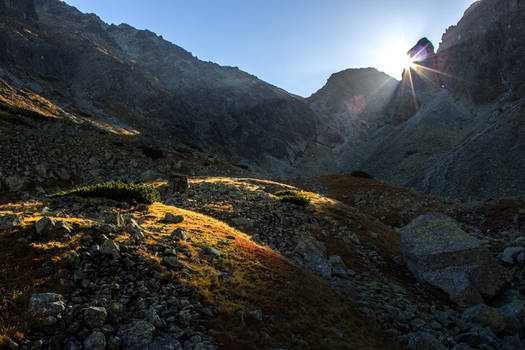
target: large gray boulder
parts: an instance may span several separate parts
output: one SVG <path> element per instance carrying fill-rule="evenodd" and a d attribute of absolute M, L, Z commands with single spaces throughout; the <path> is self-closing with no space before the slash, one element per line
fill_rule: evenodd
<path fill-rule="evenodd" d="M 495 296 L 510 279 L 508 271 L 500 265 L 496 259 L 482 246 L 480 241 L 463 231 L 455 220 L 445 215 L 438 213 L 429 213 L 416 218 L 401 230 L 401 247 L 406 265 L 417 279 L 428 283 L 446 292 L 451 300 L 461 305 L 473 305 L 483 303 Z"/>

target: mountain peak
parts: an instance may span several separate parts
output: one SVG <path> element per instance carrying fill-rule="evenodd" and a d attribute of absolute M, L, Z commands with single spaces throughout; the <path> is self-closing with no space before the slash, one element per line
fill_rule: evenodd
<path fill-rule="evenodd" d="M 417 42 L 407 53 L 409 57 L 414 59 L 414 62 L 423 62 L 431 58 L 435 53 L 433 44 L 425 37 Z"/>

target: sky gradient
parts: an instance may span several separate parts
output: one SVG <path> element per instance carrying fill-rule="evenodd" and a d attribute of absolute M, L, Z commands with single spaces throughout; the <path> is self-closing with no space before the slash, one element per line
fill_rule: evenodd
<path fill-rule="evenodd" d="M 427 36 L 437 48 L 443 33 L 448 26 L 456 24 L 473 0 L 237 0 L 116 0 L 65 0 L 83 12 L 97 14 L 105 22 L 117 24 L 126 23 L 140 29 L 148 29 L 190 52 L 201 60 L 215 62 L 222 65 L 235 66 L 268 82 L 296 94 L 307 97 L 323 86 L 331 74 L 349 68 L 374 67 L 399 79 L 403 68 L 402 64 L 406 51 L 422 37 Z"/>

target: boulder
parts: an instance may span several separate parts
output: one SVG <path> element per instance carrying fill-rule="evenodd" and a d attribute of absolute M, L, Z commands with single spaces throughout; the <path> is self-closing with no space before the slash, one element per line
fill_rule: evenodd
<path fill-rule="evenodd" d="M 94 306 L 87 308 L 84 312 L 84 322 L 87 327 L 91 329 L 97 328 L 98 327 L 102 327 L 105 321 L 107 316 L 107 312 L 105 308 L 103 307 L 92 307 Z"/>
<path fill-rule="evenodd" d="M 36 293 L 31 296 L 29 303 L 29 310 L 34 313 L 42 317 L 50 316 L 55 317 L 65 310 L 64 298 L 62 295 L 54 293 Z"/>
<path fill-rule="evenodd" d="M 408 336 L 409 339 L 407 348 L 417 350 L 423 349 L 430 350 L 446 350 L 447 348 L 433 336 L 429 333 L 425 332 L 417 332 L 413 333 L 410 333 Z"/>
<path fill-rule="evenodd" d="M 517 246 L 519 247 L 509 247 L 505 249 L 504 250 L 498 257 L 500 260 L 506 263 L 510 264 L 514 264 L 517 260 L 518 255 L 523 252 L 525 252 L 525 247 L 521 246 Z"/>
<path fill-rule="evenodd" d="M 163 221 L 170 223 L 177 224 L 183 222 L 184 220 L 183 216 L 179 215 L 175 215 L 171 213 L 166 213 L 164 218 Z"/>
<path fill-rule="evenodd" d="M 510 279 L 510 275 L 486 249 L 482 245 L 480 241 L 463 231 L 455 220 L 440 213 L 428 213 L 415 219 L 401 230 L 401 247 L 406 265 L 411 272 L 418 280 L 426 282 L 446 292 L 451 300 L 461 305 L 471 305 L 480 304 L 496 295 Z"/>
<path fill-rule="evenodd" d="M 3 228 L 11 228 L 22 223 L 24 219 L 24 215 L 7 214 L 6 215 L 0 216 L 0 229 Z"/>
<path fill-rule="evenodd" d="M 55 224 L 54 220 L 48 217 L 44 217 L 40 219 L 35 223 L 35 229 L 37 234 L 43 234 L 51 232 L 54 228 Z"/>
<path fill-rule="evenodd" d="M 120 255 L 120 249 L 119 245 L 115 241 L 108 239 L 106 239 L 102 244 L 100 248 L 100 252 L 105 255 L 110 255 L 114 258 L 118 258 Z"/>
<path fill-rule="evenodd" d="M 178 174 L 173 174 L 169 176 L 168 181 L 168 194 L 170 195 L 176 193 L 182 193 L 188 190 L 189 188 L 189 183 L 188 178 L 186 175 Z"/>
<path fill-rule="evenodd" d="M 491 307 L 484 304 L 480 304 L 471 307 L 465 310 L 462 315 L 462 320 L 471 323 L 477 324 L 483 327 L 487 327 L 491 329 L 495 334 L 502 332 L 505 327 L 505 321 L 504 316 L 499 313 L 497 309 Z"/>
<path fill-rule="evenodd" d="M 147 348 L 150 343 L 151 345 L 153 338 L 153 334 L 155 327 L 150 323 L 143 320 L 139 320 L 123 326 L 119 329 L 118 336 L 121 340 L 123 348 L 131 350 L 141 350 Z"/>
<path fill-rule="evenodd" d="M 95 331 L 84 340 L 84 349 L 87 350 L 104 350 L 106 347 L 106 341 L 105 337 L 103 333 L 99 331 Z"/>

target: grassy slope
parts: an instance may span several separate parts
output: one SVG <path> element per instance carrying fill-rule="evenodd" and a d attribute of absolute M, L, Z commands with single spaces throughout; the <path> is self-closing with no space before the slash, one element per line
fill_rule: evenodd
<path fill-rule="evenodd" d="M 134 214 L 143 220 L 143 226 L 152 234 L 145 243 L 153 245 L 179 226 L 186 229 L 191 237 L 191 242 L 180 242 L 175 244 L 186 245 L 191 257 L 180 256 L 179 260 L 192 272 L 191 276 L 183 273 L 172 276 L 195 286 L 204 302 L 215 306 L 220 312 L 208 322 L 216 332 L 215 337 L 229 349 L 245 349 L 249 348 L 270 349 L 281 347 L 288 349 L 303 349 L 305 340 L 315 349 L 378 349 L 386 346 L 390 349 L 396 348 L 371 321 L 357 311 L 353 305 L 343 303 L 332 293 L 328 282 L 292 264 L 268 248 L 257 245 L 244 234 L 215 219 L 190 211 L 155 203 L 146 212 Z M 38 243 L 17 242 L 17 238 L 23 233 L 30 234 L 34 231 L 33 224 L 42 214 L 42 203 L 30 204 L 11 204 L 0 206 L 0 215 L 7 213 L 24 213 L 26 218 L 23 224 L 14 231 L 0 231 L 0 295 L 13 296 L 15 304 L 7 303 L 0 313 L 0 334 L 7 334 L 19 340 L 31 325 L 32 317 L 27 311 L 27 302 L 31 294 L 37 291 L 61 292 L 59 280 L 69 274 L 65 259 L 68 253 L 78 248 L 76 242 L 92 223 L 88 220 L 75 218 L 59 218 L 73 224 L 76 228 L 71 240 L 66 243 L 51 240 Z M 199 252 L 204 247 L 210 246 L 218 249 L 222 255 L 220 259 L 203 259 Z M 179 224 L 167 224 L 161 220 L 167 212 L 184 216 L 185 220 Z M 158 261 L 153 250 L 136 251 Z M 53 273 L 47 275 L 44 268 L 45 264 L 53 266 Z M 228 281 L 219 276 L 225 271 L 231 272 Z M 262 311 L 262 318 L 255 317 L 257 310 Z"/>

